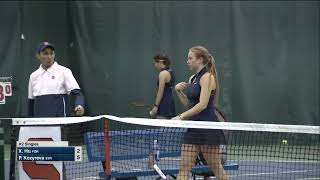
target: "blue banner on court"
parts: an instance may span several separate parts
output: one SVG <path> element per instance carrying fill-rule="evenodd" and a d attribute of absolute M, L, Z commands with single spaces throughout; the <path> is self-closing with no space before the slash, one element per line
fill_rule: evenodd
<path fill-rule="evenodd" d="M 17 158 L 16 156 L 17 161 L 81 161 L 82 159 L 82 148 L 80 147 L 17 147 Z"/>

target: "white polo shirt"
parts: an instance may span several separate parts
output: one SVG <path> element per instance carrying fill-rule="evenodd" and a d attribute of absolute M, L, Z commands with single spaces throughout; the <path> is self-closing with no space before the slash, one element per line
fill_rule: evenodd
<path fill-rule="evenodd" d="M 80 88 L 72 73 L 70 69 L 60 65 L 56 62 L 54 62 L 54 64 L 46 70 L 40 65 L 39 69 L 33 72 L 30 76 L 28 92 L 28 97 L 29 99 L 33 99 L 37 96 L 47 95 L 52 94 L 69 94 L 72 90 L 76 89 L 80 89 Z"/>
<path fill-rule="evenodd" d="M 72 90 L 79 89 L 80 88 L 72 73 L 70 69 L 60 65 L 56 62 L 47 69 L 45 69 L 40 65 L 39 69 L 38 69 L 30 75 L 29 85 L 28 92 L 28 99 L 34 100 L 32 105 L 32 116 L 37 117 L 63 117 L 68 116 L 67 103 L 68 96 Z"/>

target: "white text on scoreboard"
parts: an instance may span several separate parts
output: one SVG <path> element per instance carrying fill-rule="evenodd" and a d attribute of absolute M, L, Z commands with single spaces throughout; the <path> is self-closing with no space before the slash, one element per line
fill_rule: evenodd
<path fill-rule="evenodd" d="M 68 141 L 17 141 L 17 145 L 15 146 L 20 147 L 67 147 L 68 145 Z"/>
<path fill-rule="evenodd" d="M 82 148 L 81 146 L 77 146 L 57 147 L 43 147 L 37 146 L 35 147 L 17 147 L 16 151 L 17 153 L 17 158 L 16 156 L 17 161 L 82 161 Z"/>
<path fill-rule="evenodd" d="M 0 104 L 5 104 L 6 102 L 5 100 L 6 96 L 12 96 L 12 86 L 11 82 L 0 82 Z"/>

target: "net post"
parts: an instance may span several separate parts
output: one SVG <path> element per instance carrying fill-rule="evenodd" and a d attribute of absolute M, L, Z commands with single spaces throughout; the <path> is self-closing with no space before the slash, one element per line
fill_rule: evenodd
<path fill-rule="evenodd" d="M 111 179 L 111 166 L 110 149 L 110 136 L 109 131 L 110 133 L 109 126 L 109 120 L 105 118 L 104 121 L 104 125 L 105 141 L 105 167 L 106 167 L 105 171 L 106 175 L 106 179 L 109 180 Z"/>
<path fill-rule="evenodd" d="M 12 128 L 10 140 L 11 141 L 10 154 L 10 165 L 9 176 L 9 180 L 14 180 L 16 179 L 15 175 L 16 171 L 16 143 L 17 139 L 18 131 L 19 128 L 12 125 L 11 126 L 11 130 Z"/>

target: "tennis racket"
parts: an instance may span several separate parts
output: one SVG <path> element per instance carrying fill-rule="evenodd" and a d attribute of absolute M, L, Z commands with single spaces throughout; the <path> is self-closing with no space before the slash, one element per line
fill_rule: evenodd
<path fill-rule="evenodd" d="M 138 102 L 131 102 L 130 105 L 136 107 L 146 108 L 150 109 L 154 107 L 152 106 L 144 103 Z"/>
<path fill-rule="evenodd" d="M 154 107 L 153 106 L 146 104 L 138 102 L 131 102 L 130 105 L 136 107 L 144 108 L 145 109 L 150 110 Z M 149 114 L 151 118 L 155 118 L 156 116 L 156 114 L 151 114 L 151 110 L 149 113 Z"/>
<path fill-rule="evenodd" d="M 162 179 L 167 179 L 166 175 L 164 174 L 156 163 L 158 160 L 159 162 L 159 152 L 158 147 L 157 140 L 154 140 L 153 143 L 153 149 L 148 157 L 148 164 L 149 168 L 151 168 L 155 170 Z"/>

